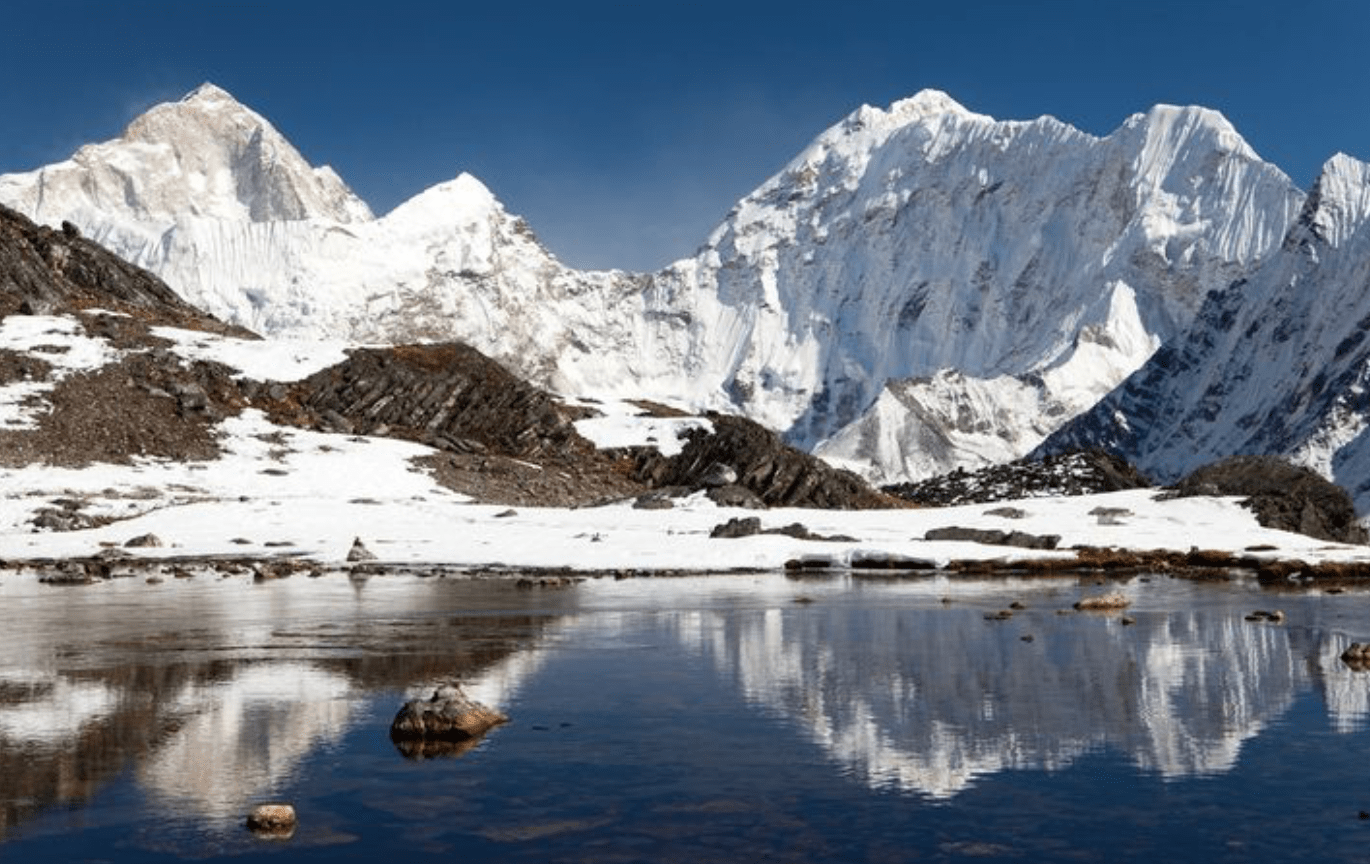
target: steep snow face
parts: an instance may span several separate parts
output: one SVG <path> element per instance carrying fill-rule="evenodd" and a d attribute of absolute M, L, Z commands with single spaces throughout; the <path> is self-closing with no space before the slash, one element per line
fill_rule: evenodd
<path fill-rule="evenodd" d="M 692 379 L 717 381 L 739 410 L 787 432 L 794 443 L 874 465 L 868 474 L 887 479 L 1022 453 L 1047 432 L 1115 386 L 1191 318 L 1206 293 L 1239 277 L 1280 239 L 1303 199 L 1284 174 L 1259 159 L 1220 115 L 1200 109 L 1160 106 L 1100 140 L 1047 117 L 1033 122 L 1000 122 L 969 112 L 941 93 L 925 92 L 881 110 L 865 106 L 822 135 L 788 167 L 739 204 L 697 257 L 657 274 L 647 295 L 645 381 L 667 380 L 671 370 L 690 369 Z M 907 398 L 914 379 L 934 378 L 965 383 L 927 416 L 894 410 L 898 396 L 879 401 L 889 381 Z M 942 456 L 907 454 L 907 447 L 930 436 L 951 441 Z M 989 437 L 968 452 L 957 441 L 967 426 Z M 890 421 L 911 423 L 914 431 L 890 429 Z M 872 453 L 865 443 L 876 439 L 887 443 Z M 948 427 L 946 414 L 967 418 Z"/>
<path fill-rule="evenodd" d="M 1282 453 L 1325 474 L 1350 490 L 1361 513 L 1370 506 L 1370 358 L 1370 172 L 1370 166 L 1340 154 L 1329 161 L 1280 247 L 1247 279 L 1209 297 L 1189 330 L 1162 349 L 1118 390 L 1045 442 L 1044 452 L 1083 446 L 1103 446 L 1115 449 L 1154 476 L 1173 478 L 1218 457 L 1239 453 Z"/>
<path fill-rule="evenodd" d="M 460 338 L 546 386 L 600 397 L 646 396 L 745 414 L 882 479 L 898 480 L 1020 455 L 1123 379 L 1191 318 L 1205 294 L 1241 276 L 1282 237 L 1303 198 L 1284 175 L 1259 159 L 1220 115 L 1200 109 L 1159 106 L 1101 140 L 1054 120 L 1003 123 L 967 110 L 942 93 L 927 91 L 883 109 L 863 107 L 823 134 L 780 173 L 738 204 L 697 255 L 655 274 L 591 273 L 566 269 L 478 181 L 466 174 L 433 188 L 376 220 L 328 169 L 313 169 L 261 118 L 210 85 L 136 120 L 122 139 L 82 149 L 69 163 L 0 179 L 0 199 L 50 224 L 67 218 L 123 256 L 157 273 L 188 299 L 220 317 L 268 334 L 393 342 Z M 933 452 L 909 453 L 909 447 L 934 438 L 945 443 Z"/>

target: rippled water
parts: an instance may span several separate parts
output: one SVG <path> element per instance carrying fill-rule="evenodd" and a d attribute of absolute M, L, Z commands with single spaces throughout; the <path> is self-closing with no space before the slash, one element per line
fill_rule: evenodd
<path fill-rule="evenodd" d="M 1026 580 L 791 578 L 782 575 L 591 581 L 571 588 L 522 590 L 510 583 L 393 576 L 358 582 L 339 574 L 258 584 L 206 576 L 151 586 L 132 579 L 85 587 L 49 587 L 20 573 L 0 583 L 0 860 L 147 861 L 211 857 L 364 860 L 395 854 L 411 861 L 878 861 L 992 859 L 1048 861 L 1350 861 L 1370 859 L 1370 774 L 1370 674 L 1350 670 L 1337 657 L 1349 641 L 1370 641 L 1370 593 L 1273 595 L 1247 583 L 1191 583 L 1159 577 L 1115 585 L 1134 599 L 1127 616 L 1065 612 L 1078 597 L 1107 589 L 1071 578 Z M 387 737 L 388 723 L 405 697 L 452 678 L 514 718 L 464 755 L 415 761 L 400 756 Z M 260 841 L 240 825 L 253 804 L 278 798 L 295 803 L 301 826 L 289 841 Z M 1255 608 L 1284 610 L 1282 625 L 1244 621 Z M 1025 607 L 1003 622 L 985 618 L 1015 601 Z"/>

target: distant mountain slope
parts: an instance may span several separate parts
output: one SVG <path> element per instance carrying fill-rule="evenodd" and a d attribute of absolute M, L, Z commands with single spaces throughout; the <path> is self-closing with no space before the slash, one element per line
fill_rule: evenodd
<path fill-rule="evenodd" d="M 1250 277 L 1210 296 L 1189 329 L 1165 347 L 1119 389 L 1049 438 L 1041 452 L 1054 452 L 1085 445 L 1110 447 L 1158 478 L 1171 479 L 1217 457 L 1238 453 L 1286 455 L 1336 480 L 1351 491 L 1362 514 L 1370 508 L 1370 440 L 1364 432 L 1370 423 L 1370 293 L 1370 166 L 1340 154 L 1326 163 L 1298 218 L 1279 247 Z"/>
<path fill-rule="evenodd" d="M 874 478 L 892 481 L 1021 456 L 1063 422 L 1093 404 L 1189 322 L 1207 292 L 1244 276 L 1282 237 L 1304 197 L 1279 170 L 1261 161 L 1221 116 L 1203 109 L 1160 106 L 1098 139 L 1052 119 L 1004 123 L 970 112 L 943 94 L 928 90 L 883 110 L 863 107 L 826 132 L 776 176 L 740 202 L 697 254 L 654 274 L 576 271 L 563 266 L 478 181 L 466 174 L 428 190 L 377 220 L 328 169 L 313 169 L 259 116 L 208 84 L 177 103 L 155 107 L 114 141 L 88 147 L 58 166 L 0 178 L 0 199 L 44 221 L 71 220 L 124 256 L 160 274 L 189 300 L 221 316 L 267 334 L 335 336 L 377 342 L 462 339 L 543 385 L 572 393 L 651 397 L 744 414 L 784 433 L 789 440 Z"/>

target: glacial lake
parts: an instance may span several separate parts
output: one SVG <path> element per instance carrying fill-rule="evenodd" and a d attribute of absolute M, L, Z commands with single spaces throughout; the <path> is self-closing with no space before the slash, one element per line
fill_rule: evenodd
<path fill-rule="evenodd" d="M 587 581 L 571 587 L 518 588 L 513 582 L 334 574 L 261 583 L 209 574 L 152 585 L 135 578 L 76 588 L 40 585 L 30 573 L 0 574 L 0 861 L 127 862 L 198 860 L 687 862 L 1118 861 L 1370 861 L 1370 683 L 1338 658 L 1349 641 L 1370 641 L 1370 593 L 1273 593 L 1247 581 L 1193 582 L 1158 576 L 1097 585 L 1092 578 L 994 579 L 755 575 Z M 388 726 L 403 699 L 451 679 L 512 717 L 465 753 L 406 759 L 388 739 Z M 290 840 L 260 840 L 242 826 L 252 805 L 277 799 L 294 803 L 300 824 Z M 1133 598 L 1126 616 L 1067 611 L 1080 596 L 1113 589 Z M 1253 609 L 1283 610 L 1283 624 L 1243 620 Z M 1023 606 L 1006 621 L 985 618 L 1015 602 Z"/>

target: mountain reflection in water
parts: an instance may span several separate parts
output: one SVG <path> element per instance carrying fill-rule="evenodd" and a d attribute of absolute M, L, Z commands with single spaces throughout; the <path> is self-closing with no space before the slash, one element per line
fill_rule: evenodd
<path fill-rule="evenodd" d="M 128 583 L 69 589 L 6 585 L 0 599 L 23 612 L 0 637 L 0 841 L 45 810 L 87 802 L 131 766 L 133 780 L 153 806 L 225 825 L 240 819 L 250 803 L 288 790 L 312 755 L 336 745 L 358 726 L 386 721 L 402 695 L 457 678 L 471 695 L 507 710 L 545 679 L 589 674 L 576 668 L 589 651 L 631 664 L 636 649 L 661 648 L 689 658 L 737 702 L 740 712 L 769 715 L 817 746 L 838 773 L 871 788 L 949 801 L 990 775 L 1011 770 L 1063 771 L 1087 754 L 1109 751 L 1166 780 L 1231 772 L 1246 743 L 1280 722 L 1303 693 L 1318 692 L 1333 731 L 1363 732 L 1370 714 L 1370 675 L 1353 673 L 1337 659 L 1368 606 L 1366 597 L 1283 596 L 1287 625 L 1246 623 L 1242 614 L 1270 597 L 1243 586 L 1129 585 L 1136 624 L 1125 626 L 1118 615 L 1063 613 L 1085 588 L 1070 579 L 983 582 L 830 580 L 800 583 L 776 576 L 591 582 L 567 591 L 519 591 L 510 584 L 377 577 L 361 588 L 338 576 L 263 587 L 206 580 L 154 588 Z M 1027 606 L 1006 622 L 984 619 L 1012 599 Z M 614 693 L 594 693 L 610 712 Z"/>
<path fill-rule="evenodd" d="M 521 614 L 515 591 L 458 583 L 436 591 L 421 583 L 375 579 L 363 587 L 339 577 L 262 586 L 223 583 L 211 576 L 152 588 L 132 580 L 82 587 L 7 586 L 2 600 L 24 611 L 0 637 L 0 841 L 17 825 L 51 806 L 84 803 L 133 764 L 137 783 L 152 802 L 213 821 L 239 821 L 251 802 L 282 790 L 310 754 L 341 739 L 378 691 L 402 692 L 486 672 L 498 683 L 508 662 L 518 671 L 529 666 L 518 654 L 551 619 L 546 614 Z M 492 602 L 500 615 L 481 614 Z"/>

